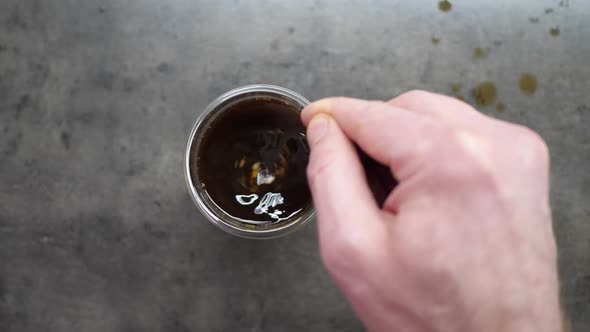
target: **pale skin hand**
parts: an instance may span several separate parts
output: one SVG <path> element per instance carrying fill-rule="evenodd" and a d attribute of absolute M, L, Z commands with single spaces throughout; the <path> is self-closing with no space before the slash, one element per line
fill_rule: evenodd
<path fill-rule="evenodd" d="M 516 332 L 555 332 L 561 330 L 555 244 L 548 200 L 548 150 L 542 139 L 529 129 L 484 116 L 466 104 L 452 98 L 415 90 L 385 103 L 342 98 L 325 99 L 309 105 L 302 114 L 311 148 L 308 176 L 318 219 L 321 254 L 327 269 L 369 331 Z M 368 188 L 353 142 L 376 160 L 389 167 L 400 183 L 379 208 Z"/>

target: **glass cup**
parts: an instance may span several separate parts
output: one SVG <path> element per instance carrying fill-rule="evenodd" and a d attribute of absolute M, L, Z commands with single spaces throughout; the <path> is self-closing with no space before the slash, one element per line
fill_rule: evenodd
<path fill-rule="evenodd" d="M 185 179 L 191 197 L 202 214 L 212 223 L 226 232 L 240 237 L 258 239 L 274 238 L 288 234 L 297 230 L 315 217 L 315 211 L 309 201 L 309 207 L 300 214 L 286 220 L 262 227 L 257 225 L 241 222 L 227 213 L 213 201 L 205 189 L 202 181 L 199 177 L 198 163 L 193 162 L 194 158 L 198 158 L 204 135 L 215 119 L 232 105 L 238 102 L 255 98 L 263 99 L 271 99 L 285 103 L 291 108 L 301 111 L 310 102 L 299 94 L 283 87 L 268 85 L 250 85 L 234 89 L 218 97 L 206 107 L 203 113 L 199 116 L 190 133 L 185 153 Z"/>

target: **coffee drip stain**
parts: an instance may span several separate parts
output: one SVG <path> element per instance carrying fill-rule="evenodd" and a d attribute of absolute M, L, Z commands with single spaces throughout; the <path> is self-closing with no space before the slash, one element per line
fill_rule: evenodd
<path fill-rule="evenodd" d="M 442 0 L 444 1 L 439 1 L 438 6 L 439 10 L 443 12 L 449 12 L 452 8 L 452 3 L 446 0 Z"/>
<path fill-rule="evenodd" d="M 528 95 L 532 95 L 536 92 L 537 86 L 537 79 L 535 75 L 533 74 L 528 73 L 524 73 L 520 76 L 519 85 L 520 89 L 523 94 Z"/>
<path fill-rule="evenodd" d="M 472 58 L 475 60 L 486 58 L 488 54 L 488 50 L 484 50 L 483 48 L 477 47 L 478 48 L 474 48 Z"/>
<path fill-rule="evenodd" d="M 477 106 L 484 107 L 491 105 L 495 102 L 497 95 L 497 90 L 495 84 L 491 82 L 487 81 L 478 84 L 472 92 L 472 96 Z"/>

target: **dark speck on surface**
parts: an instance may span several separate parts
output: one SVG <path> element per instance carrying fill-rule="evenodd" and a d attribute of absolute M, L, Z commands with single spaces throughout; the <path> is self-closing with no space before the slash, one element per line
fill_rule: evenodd
<path fill-rule="evenodd" d="M 84 254 L 85 250 L 85 247 L 83 243 L 82 242 L 78 242 L 74 247 L 74 251 L 77 255 L 81 255 Z"/>
<path fill-rule="evenodd" d="M 550 14 L 554 12 L 554 9 L 552 8 L 546 8 L 544 12 L 546 13 L 544 14 Z"/>
<path fill-rule="evenodd" d="M 5 282 L 2 275 L 0 275 L 0 302 L 1 304 L 4 300 L 5 295 L 6 293 L 6 289 Z"/>
<path fill-rule="evenodd" d="M 174 72 L 174 66 L 171 64 L 167 62 L 162 62 L 157 66 L 157 70 L 159 73 L 166 74 L 170 74 Z"/>
<path fill-rule="evenodd" d="M 125 173 L 128 176 L 135 176 L 145 171 L 146 167 L 145 164 L 142 163 L 135 160 L 131 160 Z"/>
<path fill-rule="evenodd" d="M 287 69 L 292 67 L 293 65 L 293 63 L 289 62 L 280 62 L 278 63 L 280 67 Z"/>
<path fill-rule="evenodd" d="M 77 112 L 72 110 L 72 112 L 69 116 L 69 119 L 74 122 L 76 122 L 83 125 L 90 125 L 92 124 L 94 120 L 95 114 L 91 112 Z"/>
<path fill-rule="evenodd" d="M 109 71 L 105 71 L 101 70 L 94 76 L 94 83 L 95 83 L 97 87 L 107 90 L 111 90 L 115 87 L 114 86 L 117 76 L 115 73 Z"/>
<path fill-rule="evenodd" d="M 60 139 L 62 144 L 66 150 L 69 150 L 70 148 L 70 135 L 68 132 L 64 131 L 62 131 L 60 135 Z"/>
<path fill-rule="evenodd" d="M 21 116 L 22 112 L 28 107 L 30 106 L 31 100 L 29 94 L 25 94 L 21 96 L 19 100 L 16 104 L 14 108 L 14 117 L 17 121 Z"/>
<path fill-rule="evenodd" d="M 20 6 L 14 6 L 14 9 L 12 14 L 8 19 L 8 26 L 12 28 L 16 28 L 18 29 L 25 30 L 28 28 L 28 24 L 24 18 L 22 16 L 20 12 Z"/>
<path fill-rule="evenodd" d="M 18 131 L 12 135 L 7 138 L 9 139 L 3 139 L 0 143 L 0 148 L 3 144 L 3 153 L 5 157 L 10 157 L 14 155 L 19 149 L 23 136 L 22 131 Z M 1 160 L 3 158 L 0 158 L 0 162 Z"/>
<path fill-rule="evenodd" d="M 577 278 L 575 287 L 577 291 L 576 292 L 580 300 L 585 302 L 586 304 L 590 306 L 590 274 L 588 275 L 584 275 L 580 276 Z"/>
<path fill-rule="evenodd" d="M 21 281 L 23 286 L 25 287 L 29 287 L 33 286 L 33 280 L 30 278 L 26 276 L 21 279 Z M 0 302 L 1 300 L 1 295 L 0 297 Z"/>
<path fill-rule="evenodd" d="M 439 43 L 441 39 L 439 37 L 433 36 L 431 38 L 431 43 L 434 45 L 440 44 Z"/>
<path fill-rule="evenodd" d="M 167 315 L 168 317 L 164 319 L 163 325 L 161 330 L 163 331 L 184 332 L 189 332 L 193 331 L 184 323 L 183 323 L 179 317 L 178 313 L 174 312 L 172 313 L 168 313 Z"/>
<path fill-rule="evenodd" d="M 551 27 L 549 30 L 550 35 L 554 37 L 556 37 L 560 35 L 560 28 L 558 27 Z"/>
<path fill-rule="evenodd" d="M 288 34 L 290 35 L 294 34 L 296 30 L 295 27 L 289 27 L 288 30 Z"/>
<path fill-rule="evenodd" d="M 154 229 L 153 225 L 149 223 L 146 223 L 142 226 L 144 226 L 144 230 L 150 235 L 155 238 L 160 239 L 165 239 L 169 237 L 169 233 L 165 231 L 156 229 Z"/>
<path fill-rule="evenodd" d="M 192 263 L 194 262 L 196 255 L 197 254 L 193 251 L 192 250 L 189 254 L 189 262 Z"/>
<path fill-rule="evenodd" d="M 537 17 L 530 17 L 529 20 L 529 22 L 533 23 L 537 23 L 539 22 L 539 18 Z"/>
<path fill-rule="evenodd" d="M 279 47 L 280 41 L 278 39 L 274 39 L 270 44 L 271 49 L 275 51 L 279 49 Z"/>
<path fill-rule="evenodd" d="M 140 85 L 139 81 L 134 79 L 129 78 L 125 78 L 124 80 L 123 78 L 123 91 L 130 93 L 136 90 L 137 90 Z"/>

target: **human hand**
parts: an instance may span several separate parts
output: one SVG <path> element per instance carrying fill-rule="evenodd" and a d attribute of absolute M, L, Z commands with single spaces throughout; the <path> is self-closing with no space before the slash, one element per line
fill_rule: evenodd
<path fill-rule="evenodd" d="M 324 99 L 308 106 L 302 114 L 311 148 L 308 176 L 318 220 L 321 256 L 329 272 L 369 331 L 435 331 L 464 332 L 559 331 L 561 327 L 555 245 L 548 198 L 548 150 L 542 139 L 529 129 L 485 116 L 464 103 L 452 98 L 415 90 L 400 96 L 387 103 L 343 98 Z M 389 167 L 400 183 L 379 207 L 367 185 L 364 171 L 356 152 L 354 143 L 380 163 Z"/>

